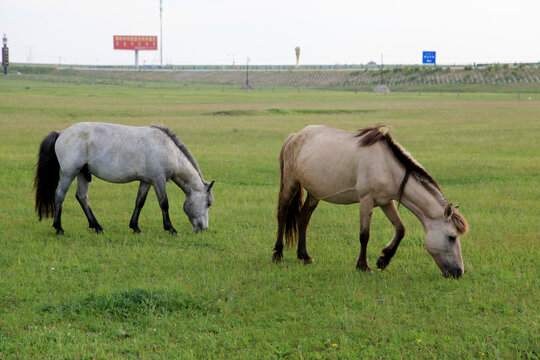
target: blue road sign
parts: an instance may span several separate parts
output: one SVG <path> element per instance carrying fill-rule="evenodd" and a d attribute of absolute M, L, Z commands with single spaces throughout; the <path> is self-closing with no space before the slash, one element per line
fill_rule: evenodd
<path fill-rule="evenodd" d="M 436 62 L 436 52 L 434 51 L 423 51 L 423 55 L 422 62 L 424 64 L 435 64 Z"/>

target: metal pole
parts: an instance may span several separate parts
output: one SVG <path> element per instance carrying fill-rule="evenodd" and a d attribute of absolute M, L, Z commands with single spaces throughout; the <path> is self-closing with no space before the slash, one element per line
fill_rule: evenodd
<path fill-rule="evenodd" d="M 4 69 L 3 73 L 5 74 L 3 75 L 7 75 L 7 68 L 9 65 L 9 50 L 7 46 L 7 37 L 5 33 L 4 34 L 2 40 L 3 45 L 2 52 L 2 65 Z"/>
<path fill-rule="evenodd" d="M 380 83 L 382 86 L 383 82 L 383 54 L 381 54 L 381 58 L 380 73 Z"/>
<path fill-rule="evenodd" d="M 7 53 L 7 47 L 5 44 L 2 49 L 2 63 L 4 70 L 4 75 L 7 75 L 7 66 L 6 61 L 7 61 L 6 57 Z"/>
<path fill-rule="evenodd" d="M 249 86 L 249 56 L 247 59 L 246 74 L 246 85 Z"/>
<path fill-rule="evenodd" d="M 163 65 L 163 60 L 162 62 L 163 56 L 163 44 L 162 25 L 162 0 L 160 0 L 160 64 Z"/>

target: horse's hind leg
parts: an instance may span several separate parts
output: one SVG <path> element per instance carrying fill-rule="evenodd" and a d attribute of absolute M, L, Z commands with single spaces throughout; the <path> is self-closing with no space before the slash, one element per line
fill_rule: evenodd
<path fill-rule="evenodd" d="M 169 207 L 168 200 L 166 192 L 166 183 L 164 178 L 162 181 L 157 181 L 153 183 L 154 188 L 157 196 L 160 207 L 162 211 L 163 221 L 164 230 L 168 231 L 172 234 L 177 234 L 177 232 L 173 226 L 170 220 L 169 213 Z"/>
<path fill-rule="evenodd" d="M 369 240 L 370 226 L 372 214 L 373 209 L 374 205 L 373 199 L 369 198 L 363 198 L 360 203 L 360 240 L 361 248 L 359 257 L 357 262 L 356 269 L 366 272 L 372 272 L 367 263 L 367 247 Z"/>
<path fill-rule="evenodd" d="M 141 181 L 139 187 L 135 204 L 135 208 L 130 221 L 129 228 L 133 229 L 134 233 L 140 233 L 141 231 L 138 225 L 138 221 L 139 215 L 141 210 L 144 205 L 148 192 L 151 186 L 151 184 Z"/>
<path fill-rule="evenodd" d="M 66 172 L 61 174 L 62 175 L 59 183 L 56 190 L 55 195 L 55 214 L 53 224 L 53 226 L 56 230 L 56 235 L 63 235 L 64 231 L 61 225 L 62 204 L 65 198 L 67 192 L 71 184 L 75 177 L 75 175 L 70 174 Z"/>
<path fill-rule="evenodd" d="M 377 268 L 383 270 L 387 266 L 394 255 L 399 245 L 405 234 L 405 228 L 400 218 L 394 202 L 392 200 L 389 204 L 381 206 L 381 208 L 387 217 L 393 225 L 395 229 L 395 233 L 393 238 L 391 242 L 383 249 L 381 254 L 377 261 Z"/>
<path fill-rule="evenodd" d="M 298 229 L 299 235 L 298 242 L 297 257 L 302 260 L 307 264 L 313 262 L 313 259 L 308 255 L 306 247 L 306 231 L 312 214 L 318 205 L 319 200 L 314 197 L 308 193 L 306 200 L 300 212 L 298 219 Z"/>
<path fill-rule="evenodd" d="M 88 220 L 89 224 L 89 228 L 95 229 L 96 233 L 103 232 L 103 229 L 97 221 L 88 203 L 88 197 L 89 183 L 90 175 L 86 169 L 86 172 L 82 172 L 77 175 L 77 185 L 76 198 L 81 206 Z"/>

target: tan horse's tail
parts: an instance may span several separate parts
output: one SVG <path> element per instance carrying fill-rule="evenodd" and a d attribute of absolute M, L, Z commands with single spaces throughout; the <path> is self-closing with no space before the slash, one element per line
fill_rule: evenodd
<path fill-rule="evenodd" d="M 298 190 L 292 200 L 287 209 L 287 213 L 285 223 L 285 238 L 286 248 L 289 249 L 293 247 L 297 243 L 298 239 L 298 226 L 297 219 L 303 204 L 303 190 L 302 186 L 299 186 Z"/>
<path fill-rule="evenodd" d="M 303 198 L 304 192 L 303 187 L 299 184 L 292 199 L 285 209 L 284 213 L 280 214 L 280 204 L 288 199 L 290 195 L 285 193 L 286 192 L 284 179 L 284 150 L 291 137 L 289 137 L 284 144 L 280 153 L 280 186 L 278 206 L 278 221 L 282 221 L 284 216 L 284 231 L 286 248 L 290 249 L 298 242 L 298 226 L 297 219 L 300 213 L 300 211 L 303 205 Z"/>

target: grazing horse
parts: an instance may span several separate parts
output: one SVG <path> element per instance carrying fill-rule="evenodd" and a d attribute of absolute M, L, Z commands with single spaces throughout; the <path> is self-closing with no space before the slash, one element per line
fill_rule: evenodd
<path fill-rule="evenodd" d="M 106 181 L 117 183 L 140 181 L 134 210 L 129 226 L 136 233 L 140 233 L 138 222 L 140 212 L 145 202 L 150 186 L 154 187 L 162 212 L 164 229 L 172 234 L 176 234 L 169 217 L 166 182 L 171 179 L 187 194 L 183 208 L 191 223 L 195 232 L 208 229 L 209 208 L 213 200 L 212 188 L 214 181 L 209 183 L 204 180 L 198 164 L 185 144 L 169 129 L 157 126 L 145 127 L 136 127 L 113 124 L 83 122 L 74 125 L 60 132 L 53 131 L 43 139 L 40 147 L 34 184 L 36 193 L 35 208 L 40 221 L 43 217 L 54 216 L 53 226 L 58 234 L 65 234 L 61 224 L 62 203 L 73 180 L 77 177 L 77 187 L 76 196 L 89 222 L 89 227 L 100 233 L 104 230 L 97 221 L 88 203 L 88 190 L 92 174 Z"/>
<path fill-rule="evenodd" d="M 460 278 L 464 272 L 459 236 L 467 232 L 468 226 L 464 217 L 447 201 L 438 185 L 422 166 L 412 158 L 408 152 L 392 139 L 387 126 L 379 125 L 354 132 L 348 132 L 321 125 L 311 125 L 287 138 L 280 152 L 280 168 L 281 178 L 277 211 L 278 227 L 273 256 L 273 261 L 280 261 L 283 256 L 283 236 L 285 235 L 287 248 L 298 242 L 297 257 L 307 263 L 313 262 L 306 249 L 306 231 L 311 215 L 321 200 L 336 204 L 360 203 L 360 254 L 356 266 L 359 270 L 371 272 L 366 259 L 366 254 L 373 208 L 379 206 L 395 228 L 395 236 L 383 250 L 377 262 L 378 269 L 383 270 L 389 263 L 405 234 L 405 230 L 393 200 L 397 200 L 412 212 L 422 223 L 426 232 L 425 246 L 441 270 L 443 276 Z M 304 188 L 308 193 L 304 202 L 303 195 Z"/>

